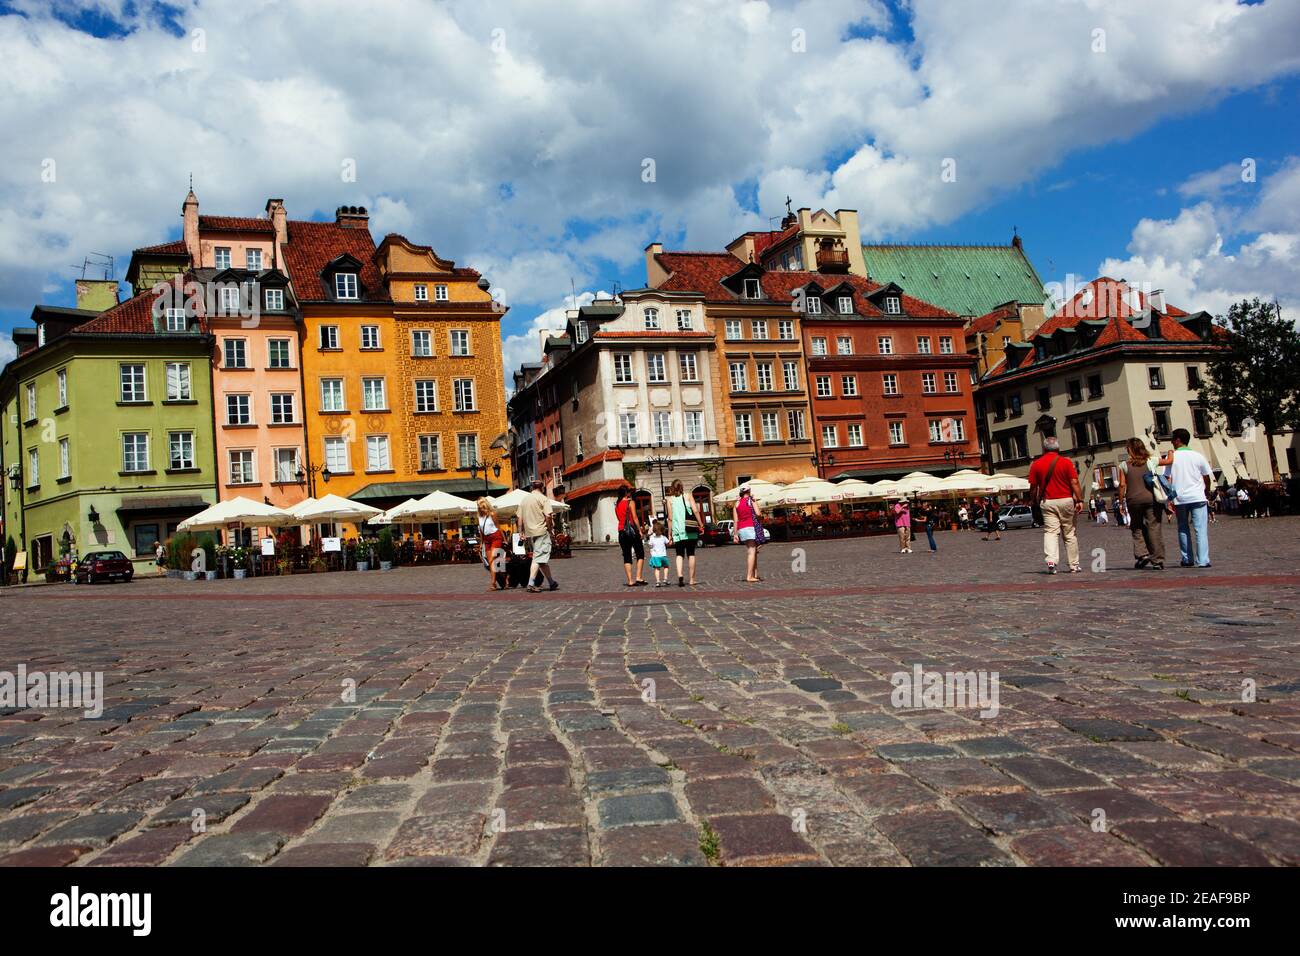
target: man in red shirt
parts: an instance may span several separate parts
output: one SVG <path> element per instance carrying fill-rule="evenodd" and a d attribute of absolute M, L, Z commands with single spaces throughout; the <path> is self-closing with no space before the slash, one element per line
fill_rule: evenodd
<path fill-rule="evenodd" d="M 1060 454 L 1059 441 L 1054 435 L 1044 438 L 1044 454 L 1032 463 L 1028 476 L 1033 503 L 1039 506 L 1043 516 L 1044 530 L 1044 550 L 1048 574 L 1055 574 L 1059 556 L 1058 534 L 1064 537 L 1071 572 L 1080 572 L 1078 543 L 1076 535 L 1076 519 L 1084 505 L 1077 472 L 1072 462 Z"/>

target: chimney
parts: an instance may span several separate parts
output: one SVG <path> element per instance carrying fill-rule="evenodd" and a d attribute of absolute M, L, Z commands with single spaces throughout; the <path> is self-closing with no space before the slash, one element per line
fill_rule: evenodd
<path fill-rule="evenodd" d="M 336 209 L 336 223 L 341 226 L 349 228 L 368 229 L 368 212 L 365 206 L 341 206 Z"/>
<path fill-rule="evenodd" d="M 865 261 L 860 233 L 860 224 L 857 209 L 838 209 L 834 215 L 845 233 L 843 241 L 848 254 L 850 274 L 867 278 L 867 267 Z"/>
<path fill-rule="evenodd" d="M 644 250 L 645 254 L 647 281 L 647 288 L 658 288 L 668 277 L 668 273 L 657 261 L 655 257 L 663 252 L 663 243 L 656 242 L 648 245 Z"/>
<path fill-rule="evenodd" d="M 80 279 L 75 282 L 76 308 L 98 312 L 102 312 L 119 304 L 118 281 L 109 279 L 99 280 Z"/>
<path fill-rule="evenodd" d="M 277 198 L 272 198 L 267 201 L 265 209 L 268 219 L 272 222 L 275 232 L 277 248 L 287 242 L 287 214 L 283 199 Z"/>
<path fill-rule="evenodd" d="M 182 206 L 183 224 L 183 238 L 192 266 L 198 266 L 201 262 L 201 255 L 199 235 L 199 201 L 191 188 Z"/>
<path fill-rule="evenodd" d="M 1148 304 L 1153 310 L 1163 313 L 1165 312 L 1164 293 L 1162 289 L 1155 289 L 1148 296 Z"/>

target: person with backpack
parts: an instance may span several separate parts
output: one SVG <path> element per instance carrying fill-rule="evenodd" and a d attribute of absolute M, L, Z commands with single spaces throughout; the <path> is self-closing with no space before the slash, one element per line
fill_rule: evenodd
<path fill-rule="evenodd" d="M 681 479 L 676 479 L 669 488 L 666 511 L 669 519 L 669 536 L 676 554 L 677 583 L 679 587 L 696 585 L 696 549 L 701 529 L 704 525 L 702 510 L 699 503 L 692 498 L 688 500 Z M 683 569 L 684 562 L 688 573 L 684 578 Z"/>
<path fill-rule="evenodd" d="M 1060 454 L 1059 440 L 1054 436 L 1048 436 L 1043 439 L 1044 452 L 1031 466 L 1028 477 L 1031 486 L 1032 504 L 1042 512 L 1044 531 L 1044 551 L 1048 574 L 1056 574 L 1059 557 L 1059 537 L 1064 537 L 1070 572 L 1081 572 L 1076 526 L 1078 515 L 1083 511 L 1085 504 L 1079 483 L 1077 470 L 1071 461 Z"/>
<path fill-rule="evenodd" d="M 648 582 L 644 578 L 644 566 L 645 554 L 643 542 L 644 532 L 630 488 L 625 485 L 618 490 L 615 508 L 617 523 L 619 544 L 621 548 L 627 587 L 648 586 Z M 633 566 L 635 558 L 635 580 L 633 576 Z"/>
<path fill-rule="evenodd" d="M 758 551 L 767 538 L 761 522 L 761 511 L 753 499 L 751 490 L 747 485 L 740 489 L 740 498 L 736 506 L 735 529 L 733 533 L 733 541 L 746 544 L 746 583 L 757 583 L 763 580 L 758 574 Z"/>
<path fill-rule="evenodd" d="M 1119 472 L 1119 494 L 1117 500 L 1123 500 L 1127 508 L 1133 543 L 1136 570 L 1150 565 L 1155 571 L 1164 569 L 1165 552 L 1161 522 L 1161 513 L 1167 504 L 1164 493 L 1156 477 L 1148 446 L 1141 438 L 1133 437 L 1126 442 L 1127 460 Z"/>

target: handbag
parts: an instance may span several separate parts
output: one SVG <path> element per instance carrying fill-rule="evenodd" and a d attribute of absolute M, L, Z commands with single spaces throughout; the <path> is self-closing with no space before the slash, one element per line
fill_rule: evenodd
<path fill-rule="evenodd" d="M 1152 493 L 1156 504 L 1164 504 L 1175 497 L 1176 493 L 1166 478 L 1157 471 L 1152 460 L 1148 458 L 1147 465 L 1147 470 L 1143 477 L 1144 484 Z"/>
<path fill-rule="evenodd" d="M 684 531 L 687 536 L 694 537 L 698 537 L 700 532 L 700 527 L 696 515 L 694 507 L 689 505 L 684 495 L 680 497 L 684 511 Z"/>
<path fill-rule="evenodd" d="M 757 514 L 753 515 L 753 527 L 755 535 L 755 545 L 762 546 L 768 539 L 768 534 Z"/>

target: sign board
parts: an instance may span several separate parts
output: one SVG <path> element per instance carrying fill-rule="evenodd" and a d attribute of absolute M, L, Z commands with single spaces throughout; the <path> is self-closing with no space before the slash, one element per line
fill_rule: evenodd
<path fill-rule="evenodd" d="M 16 572 L 27 570 L 27 551 L 16 552 L 12 570 Z"/>
<path fill-rule="evenodd" d="M 261 539 L 261 554 L 264 556 L 275 556 L 275 543 L 274 538 L 266 537 Z"/>
<path fill-rule="evenodd" d="M 238 531 L 243 529 L 243 522 L 231 522 L 226 525 L 227 530 L 234 531 Z"/>
<path fill-rule="evenodd" d="M 321 540 L 322 552 L 341 552 L 341 539 L 338 537 L 323 537 Z"/>

